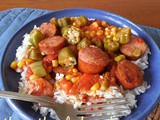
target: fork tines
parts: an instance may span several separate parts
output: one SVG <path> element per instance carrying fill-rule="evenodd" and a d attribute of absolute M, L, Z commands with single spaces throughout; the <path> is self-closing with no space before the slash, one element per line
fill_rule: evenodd
<path fill-rule="evenodd" d="M 115 118 L 127 115 L 128 114 L 132 111 L 130 109 L 127 105 L 127 103 L 128 103 L 125 98 L 109 98 L 111 99 L 106 99 L 105 102 L 100 102 L 94 103 L 90 105 L 83 105 L 77 109 L 78 115 L 76 116 L 83 116 L 85 118 L 95 119 L 98 118 L 98 120 L 101 119 L 105 118 L 106 119 Z"/>

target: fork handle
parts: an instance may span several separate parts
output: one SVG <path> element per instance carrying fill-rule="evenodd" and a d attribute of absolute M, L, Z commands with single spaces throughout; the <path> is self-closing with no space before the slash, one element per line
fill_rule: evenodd
<path fill-rule="evenodd" d="M 42 101 L 39 100 L 39 96 L 35 96 L 22 93 L 14 92 L 0 90 L 0 97 L 5 98 L 7 98 L 12 99 L 25 101 L 32 102 L 40 103 Z"/>

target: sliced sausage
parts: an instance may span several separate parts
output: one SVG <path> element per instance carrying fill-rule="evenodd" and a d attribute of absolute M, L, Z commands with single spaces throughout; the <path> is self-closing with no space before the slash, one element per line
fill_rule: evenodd
<path fill-rule="evenodd" d="M 119 62 L 117 66 L 116 74 L 116 78 L 117 77 L 119 82 L 120 82 L 125 89 L 129 89 L 130 90 L 137 87 L 141 85 L 143 81 L 143 75 L 139 67 L 137 66 L 133 63 L 128 60 L 124 60 L 120 62 Z"/>
<path fill-rule="evenodd" d="M 86 73 L 99 73 L 103 71 L 108 63 L 109 62 L 108 55 L 99 48 L 97 47 L 91 46 L 80 50 L 78 54 L 78 68 L 81 72 Z"/>
<path fill-rule="evenodd" d="M 129 43 L 121 45 L 120 47 L 120 51 L 125 55 L 131 60 L 136 60 L 142 56 L 146 51 L 147 50 L 147 46 L 145 42 L 140 38 L 135 37 L 131 37 L 131 41 Z"/>
<path fill-rule="evenodd" d="M 52 54 L 57 54 L 60 50 L 62 48 L 65 46 L 65 41 L 63 37 L 59 36 L 52 36 L 54 37 L 50 37 L 43 40 L 39 43 L 39 47 L 40 51 L 47 55 Z"/>
<path fill-rule="evenodd" d="M 40 26 L 40 31 L 43 35 L 47 37 L 51 37 L 55 35 L 57 30 L 55 25 L 50 23 L 42 23 Z"/>

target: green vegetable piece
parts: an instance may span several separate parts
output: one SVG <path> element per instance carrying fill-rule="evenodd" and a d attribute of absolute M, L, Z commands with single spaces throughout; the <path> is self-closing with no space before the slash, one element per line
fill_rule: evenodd
<path fill-rule="evenodd" d="M 71 26 L 69 27 L 64 30 L 64 32 L 62 36 L 66 39 L 69 44 L 74 45 L 78 44 L 80 42 L 81 36 L 80 29 L 73 26 Z"/>
<path fill-rule="evenodd" d="M 33 45 L 28 45 L 27 48 L 28 51 L 32 46 Z"/>
<path fill-rule="evenodd" d="M 56 18 L 52 17 L 54 18 L 50 19 L 50 23 L 56 25 L 54 26 L 58 26 L 58 22 Z"/>
<path fill-rule="evenodd" d="M 59 27 L 63 27 L 71 24 L 71 21 L 69 17 L 66 17 L 58 19 L 58 25 Z"/>
<path fill-rule="evenodd" d="M 61 34 L 63 35 L 65 31 L 65 30 L 69 30 L 67 29 L 71 27 L 71 25 L 68 25 L 61 28 Z"/>
<path fill-rule="evenodd" d="M 39 51 L 35 49 L 31 50 L 31 52 L 29 54 L 29 58 L 35 60 L 42 60 L 43 58 L 43 57 Z"/>
<path fill-rule="evenodd" d="M 66 67 L 68 67 L 73 66 L 77 64 L 76 58 L 74 54 L 70 48 L 66 47 L 64 48 L 60 51 L 60 52 L 58 56 L 58 62 L 61 66 Z"/>
<path fill-rule="evenodd" d="M 44 77 L 47 73 L 45 69 L 42 64 L 42 61 L 38 61 L 36 62 L 35 62 L 29 65 L 34 74 L 40 76 L 40 77 Z"/>
<path fill-rule="evenodd" d="M 38 30 L 37 29 L 33 29 L 30 33 L 30 37 L 29 42 L 34 46 L 37 48 L 38 48 L 38 44 L 42 39 L 43 41 L 44 37 L 42 33 Z"/>
<path fill-rule="evenodd" d="M 95 45 L 100 48 L 102 49 L 102 44 L 99 40 L 95 42 Z"/>
<path fill-rule="evenodd" d="M 103 40 L 104 44 L 104 49 L 110 51 L 114 52 L 118 50 L 119 48 L 119 43 L 115 41 L 110 40 L 112 39 L 106 39 L 106 38 Z"/>
<path fill-rule="evenodd" d="M 81 16 L 77 18 L 75 22 L 75 23 L 77 27 L 81 27 L 86 25 L 90 22 L 89 21 L 85 16 Z"/>
<path fill-rule="evenodd" d="M 129 42 L 130 41 L 131 33 L 131 28 L 129 27 L 125 27 L 127 28 L 123 28 L 119 29 L 118 33 L 116 34 L 116 38 L 120 39 L 119 40 L 120 45 L 121 44 L 125 44 Z"/>
<path fill-rule="evenodd" d="M 77 48 L 79 50 L 83 48 L 88 47 L 91 45 L 91 41 L 89 39 L 85 38 L 84 38 L 78 43 Z"/>

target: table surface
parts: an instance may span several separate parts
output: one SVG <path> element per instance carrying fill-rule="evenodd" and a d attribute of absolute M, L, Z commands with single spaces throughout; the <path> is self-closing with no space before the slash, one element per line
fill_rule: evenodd
<path fill-rule="evenodd" d="M 153 27 L 160 28 L 160 0 L 67 0 L 43 0 L 1 0 L 0 7 L 0 11 L 1 11 L 18 7 L 25 7 L 43 9 L 55 10 L 69 8 L 74 8 L 78 7 L 82 8 L 90 8 L 99 9 L 115 13 L 125 17 L 129 19 L 135 23 L 139 24 Z"/>

